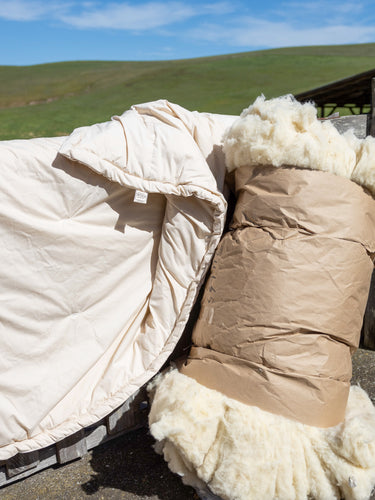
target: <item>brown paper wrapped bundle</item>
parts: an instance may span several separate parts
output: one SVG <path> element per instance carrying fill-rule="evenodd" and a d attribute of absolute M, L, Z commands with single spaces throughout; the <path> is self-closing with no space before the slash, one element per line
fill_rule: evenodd
<path fill-rule="evenodd" d="M 186 364 L 159 379 L 150 418 L 151 430 L 172 469 L 184 476 L 184 481 L 201 489 L 206 485 L 223 499 L 368 499 L 375 482 L 375 410 L 367 395 L 358 386 L 350 389 L 351 355 L 357 347 L 372 274 L 375 247 L 375 139 L 359 141 L 353 135 L 341 136 L 329 122 L 319 122 L 312 104 L 302 105 L 289 96 L 268 101 L 260 97 L 232 127 L 227 136 L 225 150 L 228 168 L 234 177 L 237 201 L 230 229 L 218 247 L 202 302 L 201 313 L 193 334 L 193 346 Z"/>

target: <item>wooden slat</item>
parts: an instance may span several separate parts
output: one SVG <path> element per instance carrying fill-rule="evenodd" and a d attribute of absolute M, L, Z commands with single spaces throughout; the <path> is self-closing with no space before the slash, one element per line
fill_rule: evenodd
<path fill-rule="evenodd" d="M 26 453 L 20 453 L 16 455 L 10 459 L 6 462 L 6 476 L 9 478 L 16 476 L 24 472 L 34 468 L 38 466 L 39 460 L 39 452 L 37 451 Z"/>
<path fill-rule="evenodd" d="M 108 435 L 106 426 L 105 419 L 102 419 L 99 423 L 95 425 L 85 429 L 86 441 L 87 449 L 90 450 L 112 438 Z"/>
<path fill-rule="evenodd" d="M 367 135 L 369 118 L 367 114 L 362 114 L 364 115 L 359 115 L 347 116 L 336 118 L 331 119 L 331 122 L 340 133 L 344 133 L 350 129 L 352 129 L 355 135 L 359 138 L 363 138 Z"/>
<path fill-rule="evenodd" d="M 91 449 L 103 443 L 111 440 L 133 429 L 147 425 L 148 404 L 146 391 L 145 387 L 142 388 L 119 408 L 114 411 L 111 415 L 63 440 L 55 444 L 31 453 L 18 455 L 0 463 L 0 487 L 26 477 L 58 463 L 62 464 L 81 457 Z M 130 415 L 126 414 L 130 411 Z"/>
<path fill-rule="evenodd" d="M 147 420 L 147 397 L 145 392 L 145 388 L 141 388 L 120 407 L 110 414 L 106 419 L 108 432 L 109 435 L 113 435 L 145 425 Z"/>
<path fill-rule="evenodd" d="M 8 475 L 7 471 L 9 466 L 9 462 L 13 460 L 13 457 L 0 465 L 0 486 L 14 482 L 31 475 L 53 465 L 57 462 L 56 458 L 55 447 L 56 446 L 52 445 L 32 453 L 37 453 L 39 458 L 33 462 L 30 456 L 31 467 L 23 470 L 19 470 L 17 475 L 12 474 Z"/>
<path fill-rule="evenodd" d="M 87 453 L 87 446 L 85 437 L 85 433 L 84 428 L 70 436 L 56 443 L 56 451 L 57 459 L 58 463 L 63 464 L 81 457 Z"/>

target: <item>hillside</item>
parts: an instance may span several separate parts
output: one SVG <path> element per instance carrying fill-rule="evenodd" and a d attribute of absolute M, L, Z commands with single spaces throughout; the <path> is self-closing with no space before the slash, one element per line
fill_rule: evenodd
<path fill-rule="evenodd" d="M 23 138 L 43 136 L 66 135 L 76 127 L 107 120 L 114 114 L 121 114 L 133 104 L 163 98 L 192 110 L 237 114 L 260 94 L 271 97 L 288 93 L 297 93 L 370 69 L 374 68 L 375 44 L 304 47 L 267 50 L 195 59 L 151 62 L 90 61 L 55 63 L 31 66 L 0 66 L 0 139 Z"/>

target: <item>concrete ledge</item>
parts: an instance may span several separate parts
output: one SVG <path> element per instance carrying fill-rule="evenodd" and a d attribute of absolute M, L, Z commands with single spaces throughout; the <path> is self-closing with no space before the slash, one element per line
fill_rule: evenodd
<path fill-rule="evenodd" d="M 364 349 L 358 349 L 354 355 L 352 359 L 353 363 L 353 371 L 352 384 L 359 384 L 369 395 L 375 405 L 375 351 Z"/>

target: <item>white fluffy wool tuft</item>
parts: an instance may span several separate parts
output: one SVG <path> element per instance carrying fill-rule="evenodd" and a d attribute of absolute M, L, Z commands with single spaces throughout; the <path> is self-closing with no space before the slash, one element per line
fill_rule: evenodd
<path fill-rule="evenodd" d="M 357 183 L 365 187 L 375 195 L 375 138 L 370 136 L 369 136 L 358 144 L 357 162 L 352 174 L 351 179 Z"/>
<path fill-rule="evenodd" d="M 176 370 L 172 370 L 159 378 L 155 383 L 153 401 L 149 419 L 151 433 L 157 441 L 156 450 L 163 454 L 171 470 L 180 475 L 185 483 L 200 489 L 207 485 L 214 494 L 225 500 L 292 500 L 312 498 L 316 500 L 331 500 L 343 498 L 347 500 L 363 500 L 368 499 L 375 484 L 375 409 L 367 395 L 361 388 L 352 385 L 344 422 L 336 427 L 325 429 L 308 426 L 264 411 L 254 406 L 248 406 L 227 397 L 216 391 L 207 388 Z"/>
<path fill-rule="evenodd" d="M 356 139 L 352 133 L 340 134 L 331 122 L 318 120 L 316 108 L 310 103 L 301 104 L 290 95 L 286 95 L 278 98 L 267 100 L 262 96 L 258 97 L 253 104 L 242 112 L 240 118 L 236 120 L 228 132 L 224 144 L 224 149 L 228 170 L 251 165 L 272 165 L 276 167 L 288 165 L 315 170 L 325 171 L 348 178 L 365 187 L 375 194 L 375 138 L 369 137 L 362 141 Z"/>

